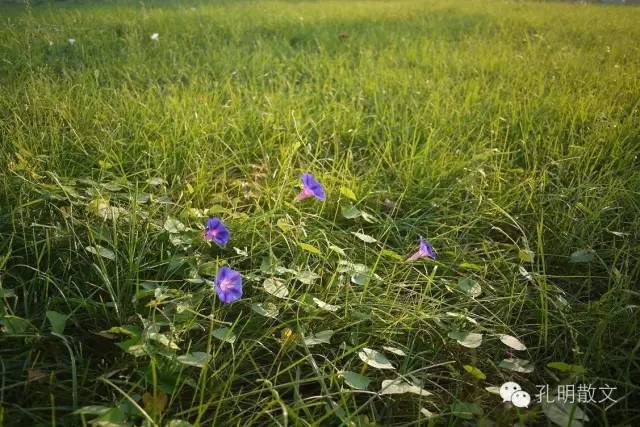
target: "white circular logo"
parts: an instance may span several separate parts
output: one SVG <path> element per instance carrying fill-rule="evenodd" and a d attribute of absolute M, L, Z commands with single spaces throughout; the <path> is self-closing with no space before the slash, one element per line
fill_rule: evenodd
<path fill-rule="evenodd" d="M 522 390 L 521 386 L 517 383 L 513 382 L 507 382 L 502 384 L 500 388 L 500 395 L 504 402 L 512 402 L 512 395 L 516 392 Z"/>
<path fill-rule="evenodd" d="M 512 394 L 511 399 L 511 403 L 512 401 L 513 405 L 519 408 L 527 408 L 531 400 L 531 398 L 528 392 L 521 390 L 519 390 Z"/>

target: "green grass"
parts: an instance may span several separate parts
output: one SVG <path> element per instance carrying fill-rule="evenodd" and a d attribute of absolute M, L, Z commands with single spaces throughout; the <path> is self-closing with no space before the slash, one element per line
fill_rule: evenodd
<path fill-rule="evenodd" d="M 536 385 L 585 384 L 616 387 L 612 403 L 579 404 L 595 425 L 640 424 L 640 293 L 640 80 L 640 9 L 636 7 L 497 1 L 402 1 L 153 3 L 41 4 L 0 8 L 0 425 L 87 425 L 100 413 L 102 425 L 166 425 L 177 418 L 198 425 L 456 425 L 481 423 L 543 425 L 550 423 L 539 403 L 518 410 L 484 388 L 515 380 L 534 397 Z M 244 298 L 230 305 L 221 305 L 207 281 L 223 263 L 244 273 Z M 313 172 L 327 188 L 327 202 L 292 203 L 301 171 Z M 231 242 L 224 250 L 199 239 L 206 214 L 219 215 L 231 229 Z M 494 334 L 511 334 L 528 346 L 512 355 L 533 362 L 533 373 L 514 372 L 499 366 L 510 350 Z M 378 395 L 383 380 L 400 377 L 433 393 Z M 403 262 L 416 248 L 419 235 L 427 236 L 440 255 L 436 261 Z M 397 369 L 380 369 L 364 364 L 357 354 L 365 347 L 383 352 Z M 454 331 L 483 333 L 483 343 L 475 349 L 463 347 L 448 335 Z M 372 381 L 364 391 L 345 384 L 342 370 L 363 374 Z M 263 280 L 276 277 L 289 289 L 287 299 L 264 292 Z M 176 357 L 192 352 L 209 353 L 210 361 L 197 368 Z M 327 344 L 307 345 L 303 339 L 323 330 L 335 331 Z M 231 344 L 213 336 L 220 327 L 232 327 L 236 340 Z M 480 296 L 464 292 L 465 278 L 481 286 Z M 565 371 L 546 366 L 552 361 L 580 366 Z M 256 312 L 258 303 L 279 313 L 271 318 Z M 313 297 L 339 308 L 333 312 L 319 308 Z M 463 365 L 479 368 L 487 379 L 475 378 Z M 377 240 L 366 244 L 351 232 L 363 232 Z M 406 356 L 394 355 L 382 346 L 402 348 Z M 188 228 L 176 232 L 174 217 Z"/>

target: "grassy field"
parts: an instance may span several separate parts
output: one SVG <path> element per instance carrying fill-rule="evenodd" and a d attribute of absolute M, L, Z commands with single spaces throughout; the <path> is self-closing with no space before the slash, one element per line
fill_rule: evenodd
<path fill-rule="evenodd" d="M 399 1 L 103 2 L 0 6 L 0 425 L 186 426 L 190 425 L 640 425 L 640 109 L 640 8 L 562 3 L 403 0 Z M 211 283 L 223 264 L 242 273 L 244 293 L 239 301 L 222 305 Z M 326 200 L 294 201 L 302 173 L 310 172 L 325 186 Z M 221 218 L 232 234 L 225 248 L 203 240 L 202 231 L 209 215 Z M 527 409 L 504 402 L 495 389 L 508 380 L 516 382 L 532 396 Z M 536 395 L 544 384 L 552 395 L 576 387 L 575 403 L 539 402 Z M 421 235 L 430 241 L 439 256 L 408 262 Z M 597 391 L 593 400 L 578 400 L 577 389 L 586 386 Z"/>

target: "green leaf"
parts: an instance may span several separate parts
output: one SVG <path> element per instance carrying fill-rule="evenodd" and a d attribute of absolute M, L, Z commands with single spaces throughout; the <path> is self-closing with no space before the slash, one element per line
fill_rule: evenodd
<path fill-rule="evenodd" d="M 183 363 L 181 364 L 202 368 L 212 359 L 211 355 L 207 353 L 203 352 L 192 352 L 177 357 L 178 362 Z M 215 331 L 214 334 L 215 337 Z"/>
<path fill-rule="evenodd" d="M 339 375 L 343 378 L 345 383 L 349 386 L 355 389 L 362 390 L 366 390 L 371 382 L 371 379 L 363 375 L 350 371 L 342 371 Z"/>
<path fill-rule="evenodd" d="M 531 361 L 517 358 L 511 358 L 509 359 L 505 359 L 500 362 L 498 366 L 505 369 L 511 370 L 515 372 L 526 373 L 530 373 L 534 371 L 534 366 Z"/>
<path fill-rule="evenodd" d="M 484 380 L 486 379 L 486 375 L 478 368 L 474 366 L 470 365 L 464 365 L 463 367 L 465 370 L 476 378 L 480 380 Z"/>
<path fill-rule="evenodd" d="M 358 354 L 358 357 L 366 364 L 375 368 L 382 369 L 395 369 L 392 363 L 387 359 L 385 355 L 375 350 L 367 348 L 363 348 Z"/>
<path fill-rule="evenodd" d="M 296 227 L 283 218 L 281 218 L 277 220 L 276 224 L 282 231 L 286 233 L 290 231 L 295 229 Z"/>
<path fill-rule="evenodd" d="M 475 416 L 482 416 L 484 413 L 483 409 L 478 404 L 459 401 L 455 401 L 450 408 L 452 415 L 453 415 L 459 418 L 467 419 L 471 419 Z"/>
<path fill-rule="evenodd" d="M 139 338 L 131 338 L 133 339 L 126 340 L 122 342 L 116 343 L 116 347 L 117 346 L 127 353 L 131 354 L 135 357 L 141 357 L 147 354 L 145 346 L 141 342 Z"/>
<path fill-rule="evenodd" d="M 309 347 L 320 344 L 329 344 L 330 340 L 334 333 L 334 330 L 324 330 L 315 334 L 311 334 L 310 336 L 304 338 L 304 343 Z"/>
<path fill-rule="evenodd" d="M 371 236 L 363 233 L 357 232 L 350 232 L 359 239 L 366 243 L 373 243 L 378 242 L 378 240 Z"/>
<path fill-rule="evenodd" d="M 590 249 L 581 249 L 577 250 L 570 255 L 569 263 L 588 263 L 593 260 L 595 256 L 595 252 Z"/>
<path fill-rule="evenodd" d="M 168 217 L 165 222 L 164 225 L 164 229 L 168 232 L 172 234 L 180 233 L 186 229 L 186 227 L 183 223 L 176 219 L 171 217 Z"/>
<path fill-rule="evenodd" d="M 499 335 L 499 339 L 506 345 L 511 348 L 515 350 L 522 351 L 526 350 L 526 346 L 520 341 L 516 338 L 510 335 L 501 334 L 503 335 Z"/>
<path fill-rule="evenodd" d="M 0 322 L 4 325 L 2 332 L 8 335 L 20 335 L 24 333 L 31 328 L 31 323 L 25 319 L 15 316 L 8 316 L 4 315 L 6 316 L 0 317 Z"/>
<path fill-rule="evenodd" d="M 363 273 L 355 273 L 351 275 L 351 282 L 358 285 L 365 285 L 370 281 L 371 277 L 369 274 Z"/>
<path fill-rule="evenodd" d="M 59 313 L 55 311 L 46 311 L 46 316 L 50 323 L 52 332 L 59 333 L 61 336 L 64 332 L 65 327 L 69 316 L 64 314 Z"/>
<path fill-rule="evenodd" d="M 352 200 L 356 202 L 357 198 L 354 192 L 350 188 L 343 186 L 341 186 L 340 189 L 340 193 L 347 198 Z"/>
<path fill-rule="evenodd" d="M 321 251 L 319 249 L 312 245 L 305 243 L 299 243 L 299 246 L 304 250 L 310 253 L 317 255 L 322 255 Z"/>
<path fill-rule="evenodd" d="M 533 251 L 526 249 L 520 249 L 518 253 L 519 258 L 521 261 L 530 263 L 534 262 L 535 255 Z"/>
<path fill-rule="evenodd" d="M 113 408 L 97 405 L 88 405 L 90 406 L 85 406 L 80 408 L 73 412 L 71 413 L 74 415 L 101 415 L 112 409 Z"/>
<path fill-rule="evenodd" d="M 580 407 L 570 402 L 558 399 L 554 396 L 552 396 L 548 399 L 544 399 L 541 403 L 543 413 L 548 417 L 550 421 L 561 427 L 581 427 L 584 425 L 583 421 L 588 422 L 589 418 Z"/>
<path fill-rule="evenodd" d="M 326 311 L 334 312 L 338 310 L 340 307 L 338 306 L 329 304 L 315 297 L 311 298 L 315 304 L 320 308 Z"/>
<path fill-rule="evenodd" d="M 341 212 L 343 216 L 344 217 L 348 219 L 353 219 L 357 218 L 361 216 L 361 212 L 359 209 L 352 205 L 345 205 L 341 207 Z"/>
<path fill-rule="evenodd" d="M 406 356 L 406 353 L 401 349 L 389 346 L 383 346 L 383 348 L 384 350 L 399 356 Z"/>
<path fill-rule="evenodd" d="M 334 245 L 330 245 L 328 248 L 334 252 L 344 257 L 346 257 L 346 255 L 345 251 L 341 248 Z"/>
<path fill-rule="evenodd" d="M 225 342 L 232 344 L 236 341 L 236 335 L 231 329 L 226 327 L 222 327 L 222 328 L 215 329 L 212 333 L 213 336 L 218 339 Z"/>
<path fill-rule="evenodd" d="M 462 331 L 453 331 L 448 333 L 448 336 L 453 339 L 454 339 L 461 345 L 468 348 L 476 348 L 480 346 L 482 342 L 482 334 L 475 333 Z"/>
<path fill-rule="evenodd" d="M 303 271 L 298 273 L 297 272 L 296 279 L 304 284 L 311 285 L 321 277 L 317 274 L 311 271 Z"/>
<path fill-rule="evenodd" d="M 179 348 L 177 344 L 175 342 L 171 340 L 165 335 L 161 333 L 157 332 L 151 332 L 147 335 L 148 339 L 156 342 L 162 345 L 171 349 L 178 350 Z"/>
<path fill-rule="evenodd" d="M 558 370 L 563 372 L 584 373 L 586 372 L 586 368 L 580 365 L 573 364 L 569 364 L 564 362 L 549 362 L 546 366 L 550 368 Z"/>
<path fill-rule="evenodd" d="M 457 285 L 459 289 L 468 295 L 474 298 L 478 297 L 482 293 L 481 287 L 476 281 L 469 278 L 459 278 Z"/>
<path fill-rule="evenodd" d="M 260 315 L 271 318 L 275 318 L 278 316 L 279 312 L 278 308 L 275 304 L 271 303 L 255 303 L 251 305 L 253 311 Z"/>
<path fill-rule="evenodd" d="M 381 386 L 380 395 L 393 394 L 402 394 L 409 393 L 416 394 L 422 396 L 428 396 L 432 394 L 426 390 L 413 384 L 407 382 L 402 379 L 398 378 L 393 380 L 383 380 Z"/>
<path fill-rule="evenodd" d="M 146 180 L 147 184 L 154 186 L 159 186 L 165 184 L 166 184 L 166 182 L 163 178 L 159 177 L 153 177 Z"/>
<path fill-rule="evenodd" d="M 283 283 L 276 279 L 268 278 L 263 281 L 263 289 L 270 294 L 276 297 L 280 298 L 284 298 L 288 297 L 289 293 L 288 289 Z"/>
<path fill-rule="evenodd" d="M 394 251 L 387 249 L 383 249 L 381 252 L 381 254 L 387 257 L 394 259 L 398 261 L 403 261 L 404 259 L 403 257 Z"/>
<path fill-rule="evenodd" d="M 111 250 L 107 248 L 97 245 L 95 246 L 89 246 L 85 247 L 86 251 L 102 257 L 106 258 L 110 260 L 114 260 L 117 258 L 116 257 L 115 253 Z"/>

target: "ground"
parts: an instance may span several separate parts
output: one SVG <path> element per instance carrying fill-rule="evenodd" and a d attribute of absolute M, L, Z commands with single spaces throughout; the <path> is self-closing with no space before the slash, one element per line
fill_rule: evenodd
<path fill-rule="evenodd" d="M 0 424 L 7 425 L 350 425 L 526 425 L 639 424 L 639 397 L 640 155 L 640 8 L 633 6 L 503 1 L 402 1 L 55 2 L 0 6 Z M 215 275 L 224 264 L 242 274 L 243 298 L 224 305 L 215 292 Z M 312 173 L 326 191 L 326 200 L 296 200 L 302 173 Z M 224 247 L 202 238 L 207 217 L 219 217 L 231 233 Z M 498 387 L 510 380 L 532 396 L 527 408 L 502 400 Z M 422 235 L 438 255 L 406 261 L 417 250 Z M 574 405 L 568 402 L 570 386 L 575 388 Z"/>

